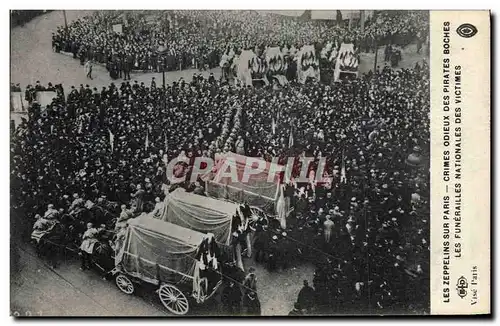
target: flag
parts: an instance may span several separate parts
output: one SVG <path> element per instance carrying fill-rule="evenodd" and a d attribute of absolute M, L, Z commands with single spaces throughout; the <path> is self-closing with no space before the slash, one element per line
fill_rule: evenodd
<path fill-rule="evenodd" d="M 344 156 L 342 156 L 341 173 L 341 177 L 340 179 L 341 183 L 347 184 L 345 183 L 347 183 L 346 172 L 345 165 Z"/>
<path fill-rule="evenodd" d="M 112 153 L 114 149 L 114 137 L 113 133 L 109 130 L 108 129 L 109 135 L 109 140 L 111 148 Z"/>
<path fill-rule="evenodd" d="M 273 136 L 276 132 L 276 123 L 274 117 L 272 120 L 272 130 Z"/>
<path fill-rule="evenodd" d="M 147 150 L 149 146 L 149 130 L 146 130 L 146 136 L 145 145 L 145 149 Z"/>
<path fill-rule="evenodd" d="M 291 129 L 290 132 L 289 138 L 288 145 L 289 148 L 293 147 L 294 143 L 293 133 Z"/>

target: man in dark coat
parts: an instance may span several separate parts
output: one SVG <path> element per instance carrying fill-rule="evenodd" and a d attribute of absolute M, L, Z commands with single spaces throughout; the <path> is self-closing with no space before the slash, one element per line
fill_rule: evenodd
<path fill-rule="evenodd" d="M 215 80 L 216 81 L 214 76 L 213 73 L 210 73 L 210 75 L 208 79 L 208 82 L 211 84 L 215 84 Z"/>
<path fill-rule="evenodd" d="M 135 198 L 136 209 L 135 210 L 136 213 L 140 213 L 143 211 L 144 205 L 144 200 L 145 192 L 142 188 L 140 184 L 137 185 L 137 189 L 136 193 L 132 196 Z"/>
<path fill-rule="evenodd" d="M 116 57 L 116 64 L 117 74 L 118 78 L 123 78 L 123 75 L 124 61 L 121 55 L 119 54 L 117 54 Z"/>

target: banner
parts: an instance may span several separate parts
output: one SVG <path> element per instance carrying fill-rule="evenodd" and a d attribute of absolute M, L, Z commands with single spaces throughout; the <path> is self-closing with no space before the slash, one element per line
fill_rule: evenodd
<path fill-rule="evenodd" d="M 339 50 L 335 65 L 334 76 L 334 80 L 335 82 L 339 81 L 341 74 L 348 74 L 358 77 L 359 59 L 354 48 L 354 44 L 348 44 L 342 43 Z"/>
<path fill-rule="evenodd" d="M 297 59 L 297 78 L 300 83 L 304 84 L 308 78 L 313 78 L 319 81 L 320 80 L 319 59 L 316 54 L 315 49 L 313 45 L 306 45 L 301 48 L 296 57 Z"/>

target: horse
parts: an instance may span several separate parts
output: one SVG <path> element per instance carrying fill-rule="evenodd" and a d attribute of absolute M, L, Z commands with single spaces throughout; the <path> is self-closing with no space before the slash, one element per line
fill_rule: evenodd
<path fill-rule="evenodd" d="M 80 241 L 81 235 L 86 231 L 87 227 L 87 223 L 94 222 L 95 218 L 93 213 L 90 209 L 86 208 L 81 208 L 71 212 L 67 214 L 69 218 L 68 219 L 69 224 L 73 227 L 73 231 L 78 235 L 76 240 Z"/>

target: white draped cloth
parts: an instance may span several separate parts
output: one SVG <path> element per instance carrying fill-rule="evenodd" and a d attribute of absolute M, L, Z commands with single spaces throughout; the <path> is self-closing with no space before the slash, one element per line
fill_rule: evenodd
<path fill-rule="evenodd" d="M 236 146 L 236 153 L 240 155 L 245 155 L 244 145 L 244 141 L 245 140 L 241 139 L 237 141 Z"/>

